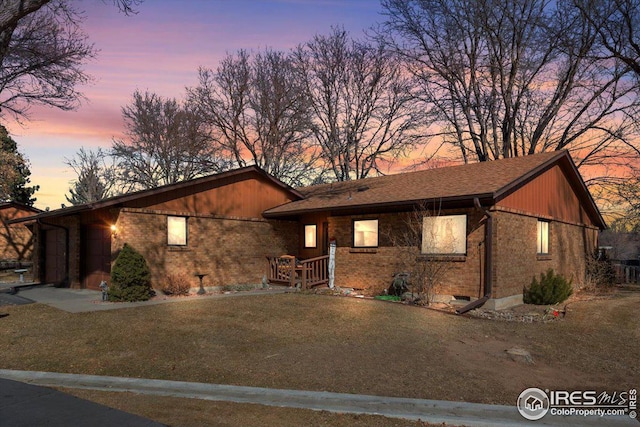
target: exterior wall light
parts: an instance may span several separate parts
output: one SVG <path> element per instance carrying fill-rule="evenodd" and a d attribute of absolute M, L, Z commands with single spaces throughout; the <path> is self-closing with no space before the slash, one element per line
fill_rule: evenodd
<path fill-rule="evenodd" d="M 117 228 L 115 224 L 112 224 L 110 227 L 112 237 L 116 237 L 117 235 Z"/>

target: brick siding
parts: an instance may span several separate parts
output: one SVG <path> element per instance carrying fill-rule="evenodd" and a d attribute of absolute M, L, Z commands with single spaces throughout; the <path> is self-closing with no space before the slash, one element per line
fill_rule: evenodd
<path fill-rule="evenodd" d="M 493 299 L 522 294 L 523 287 L 531 282 L 532 277 L 550 268 L 579 284 L 584 280 L 585 254 L 596 248 L 597 229 L 554 221 L 550 222 L 550 255 L 538 258 L 536 247 L 536 230 L 537 218 L 510 212 L 496 211 L 493 215 Z M 328 217 L 329 235 L 337 239 L 336 262 L 336 284 L 341 287 L 360 289 L 366 294 L 373 295 L 379 294 L 391 285 L 393 274 L 407 268 L 401 260 L 407 257 L 407 250 L 394 245 L 389 236 L 403 231 L 408 213 L 387 213 L 374 215 L 353 215 Z M 463 296 L 475 299 L 484 295 L 484 239 L 486 218 L 476 209 L 442 211 L 441 215 L 467 214 L 467 256 L 456 257 L 426 258 L 419 255 L 419 248 L 415 247 L 412 257 L 420 262 L 445 263 L 444 273 L 435 291 L 439 295 Z M 378 219 L 379 231 L 379 248 L 364 249 L 352 248 L 353 219 Z"/>
<path fill-rule="evenodd" d="M 116 224 L 118 231 L 117 237 L 112 240 L 112 251 L 114 255 L 127 243 L 142 254 L 151 268 L 153 287 L 161 288 L 165 279 L 168 274 L 180 274 L 190 278 L 192 287 L 199 285 L 194 273 L 208 274 L 204 280 L 205 286 L 213 286 L 260 283 L 267 267 L 266 256 L 277 256 L 294 251 L 298 247 L 297 232 L 297 223 L 284 221 L 270 221 L 255 219 L 221 218 L 206 216 L 187 216 L 188 235 L 186 246 L 167 246 L 167 213 L 153 213 L 144 211 L 122 210 Z"/>
<path fill-rule="evenodd" d="M 495 235 L 494 262 L 494 298 L 501 298 L 513 295 L 522 294 L 523 288 L 531 283 L 533 277 L 552 268 L 555 272 L 573 280 L 574 285 L 582 284 L 584 280 L 586 256 L 595 250 L 597 243 L 597 229 L 555 221 L 550 221 L 549 234 L 549 256 L 538 256 L 536 246 L 537 239 L 536 232 L 538 218 L 515 213 L 498 211 L 494 213 L 494 231 Z"/>
<path fill-rule="evenodd" d="M 481 296 L 479 271 L 483 248 L 480 244 L 484 239 L 484 226 L 481 222 L 483 216 L 476 210 L 450 210 L 441 212 L 441 215 L 467 214 L 467 256 L 443 257 L 421 257 L 418 246 L 414 248 L 413 253 L 405 248 L 395 245 L 391 236 L 401 234 L 406 230 L 408 217 L 412 213 L 389 213 L 373 215 L 336 216 L 328 218 L 330 236 L 334 236 L 337 240 L 336 257 L 336 284 L 342 287 L 362 289 L 364 293 L 371 295 L 379 294 L 390 286 L 394 274 L 410 267 L 412 262 L 424 262 L 444 264 L 442 278 L 436 290 L 437 294 L 462 295 L 475 298 Z M 352 248 L 352 223 L 353 219 L 378 219 L 379 233 L 379 247 L 374 249 L 366 249 Z"/>

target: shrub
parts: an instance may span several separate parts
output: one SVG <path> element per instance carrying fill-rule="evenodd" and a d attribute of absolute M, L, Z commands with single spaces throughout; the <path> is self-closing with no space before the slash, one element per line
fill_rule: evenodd
<path fill-rule="evenodd" d="M 592 255 L 587 257 L 586 264 L 586 282 L 587 287 L 597 288 L 610 287 L 614 285 L 616 281 L 616 273 L 612 263 L 606 253 L 599 253 L 597 251 Z"/>
<path fill-rule="evenodd" d="M 572 285 L 572 281 L 568 281 L 561 275 L 556 275 L 551 268 L 545 273 L 541 273 L 539 282 L 534 276 L 529 287 L 524 289 L 523 295 L 524 303 L 528 304 L 545 305 L 550 305 L 559 303 L 564 301 L 573 293 Z"/>
<path fill-rule="evenodd" d="M 166 276 L 166 280 L 161 290 L 167 295 L 188 295 L 190 291 L 191 284 L 187 276 L 183 274 L 170 274 Z"/>
<path fill-rule="evenodd" d="M 115 261 L 114 265 L 111 272 L 111 285 L 108 291 L 109 301 L 144 301 L 149 299 L 153 294 L 150 281 L 150 271 L 144 257 L 127 244 L 125 244 Z"/>

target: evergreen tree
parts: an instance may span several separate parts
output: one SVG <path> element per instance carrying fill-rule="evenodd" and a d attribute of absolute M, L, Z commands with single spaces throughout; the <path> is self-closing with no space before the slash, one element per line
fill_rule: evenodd
<path fill-rule="evenodd" d="M 65 163 L 72 168 L 77 175 L 77 179 L 72 182 L 69 191 L 69 195 L 65 195 L 67 201 L 74 205 L 89 203 L 101 200 L 110 197 L 116 193 L 113 188 L 115 168 L 112 166 L 107 165 L 104 159 L 109 156 L 100 148 L 94 151 L 81 148 L 73 159 L 66 159 Z"/>
<path fill-rule="evenodd" d="M 125 242 L 124 246 L 118 255 L 111 270 L 111 285 L 108 291 L 109 301 L 144 301 L 149 299 L 153 294 L 153 290 L 151 284 L 151 276 L 149 268 L 143 255 L 138 252 Z"/>
<path fill-rule="evenodd" d="M 36 199 L 33 195 L 40 188 L 37 185 L 29 186 L 31 173 L 29 167 L 28 162 L 22 154 L 18 150 L 16 141 L 10 137 L 7 130 L 4 126 L 0 125 L 0 151 L 4 160 L 12 160 L 4 162 L 3 167 L 9 167 L 13 169 L 11 175 L 15 178 L 8 182 L 7 188 L 3 188 L 2 194 L 0 195 L 3 199 L 22 203 L 29 206 L 33 205 Z"/>

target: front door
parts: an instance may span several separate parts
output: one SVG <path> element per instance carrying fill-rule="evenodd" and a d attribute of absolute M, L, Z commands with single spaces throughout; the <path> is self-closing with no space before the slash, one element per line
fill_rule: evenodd
<path fill-rule="evenodd" d="M 45 246 L 44 251 L 45 255 L 44 262 L 44 277 L 45 283 L 54 284 L 58 284 L 63 282 L 67 275 L 66 266 L 66 237 L 65 230 L 57 227 L 52 229 L 44 230 L 44 238 Z"/>
<path fill-rule="evenodd" d="M 111 232 L 109 228 L 101 224 L 92 224 L 83 227 L 83 252 L 84 258 L 82 262 L 83 270 L 82 288 L 99 290 L 100 281 L 109 281 L 111 262 Z"/>

